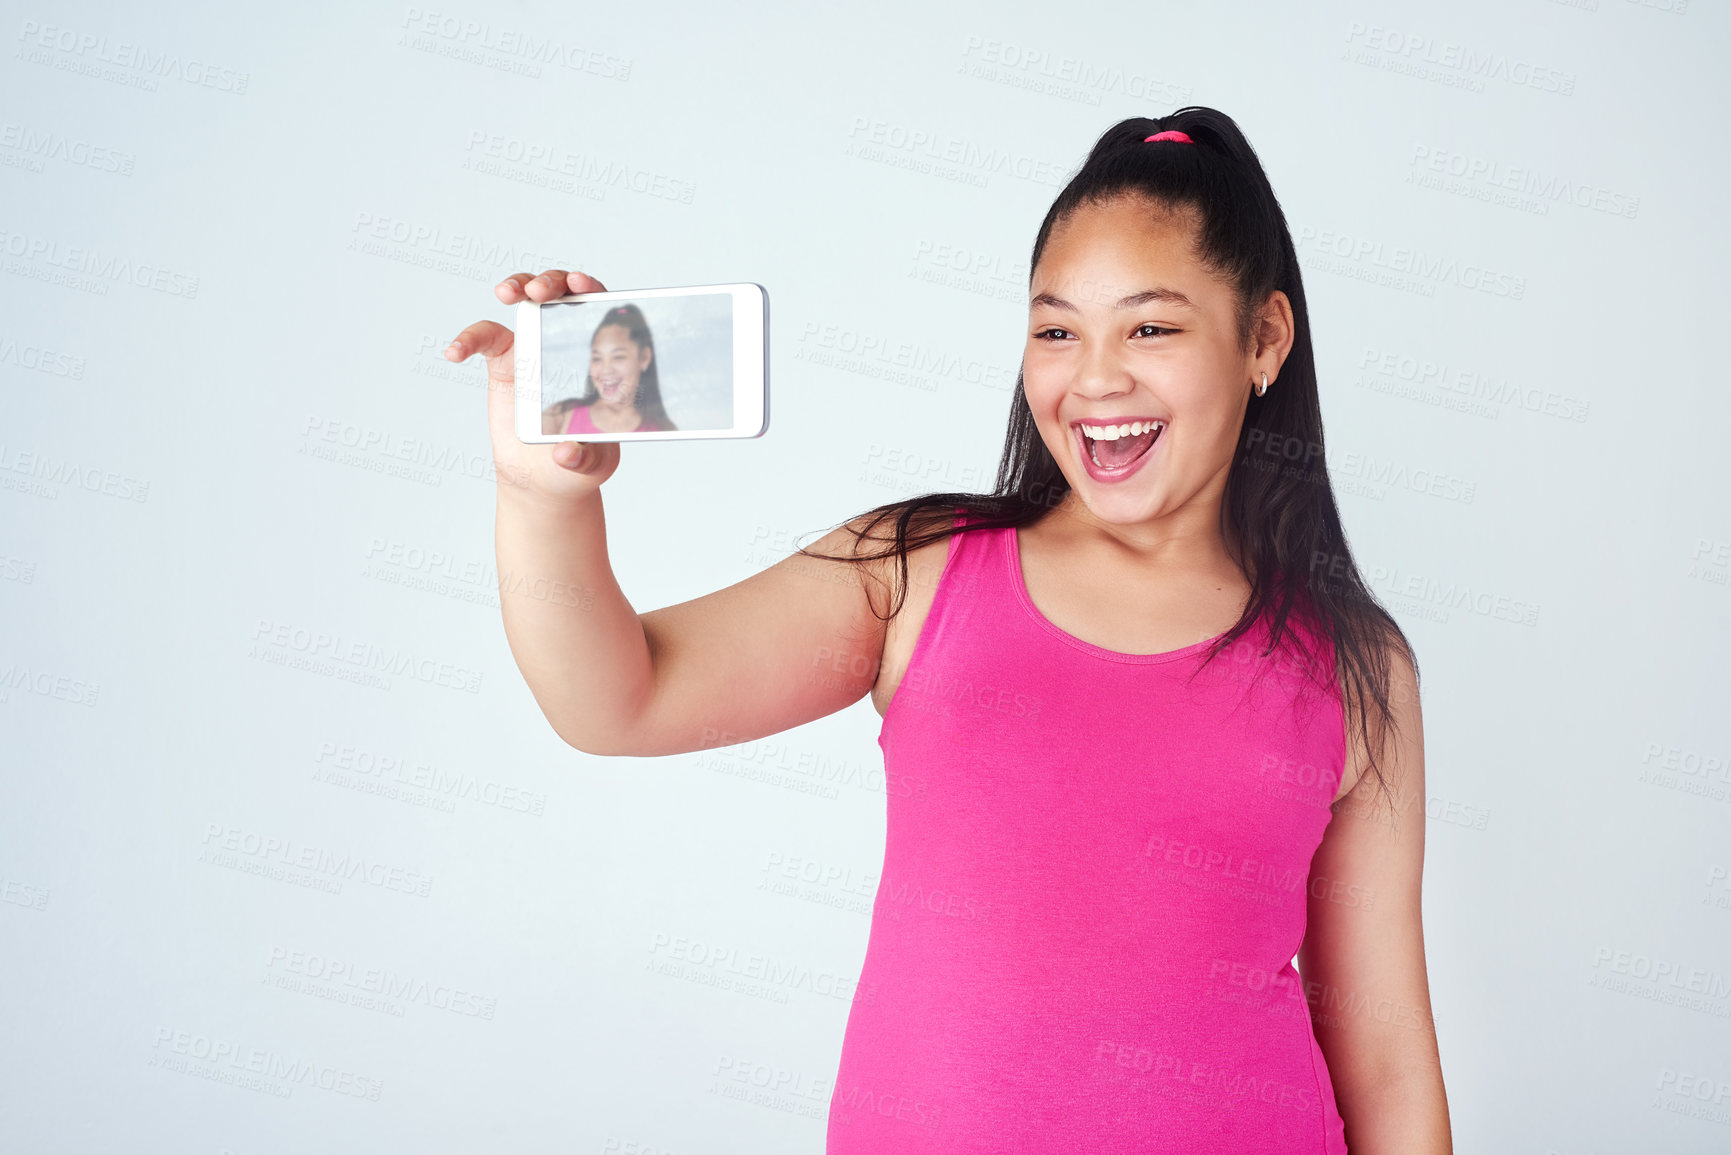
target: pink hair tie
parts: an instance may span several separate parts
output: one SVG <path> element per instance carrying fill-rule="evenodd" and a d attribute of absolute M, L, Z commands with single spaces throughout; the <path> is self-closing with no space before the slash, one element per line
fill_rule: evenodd
<path fill-rule="evenodd" d="M 1144 142 L 1165 141 L 1175 141 L 1185 143 L 1193 143 L 1192 139 L 1186 134 L 1180 131 L 1172 130 L 1167 130 L 1146 137 Z"/>

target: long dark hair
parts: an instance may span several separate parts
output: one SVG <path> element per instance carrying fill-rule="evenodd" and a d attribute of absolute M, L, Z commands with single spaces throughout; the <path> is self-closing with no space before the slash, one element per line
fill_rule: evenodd
<path fill-rule="evenodd" d="M 608 325 L 624 326 L 630 339 L 641 348 L 648 348 L 652 354 L 650 364 L 641 374 L 634 402 L 644 425 L 657 424 L 662 428 L 670 430 L 676 428 L 666 411 L 660 395 L 658 372 L 660 358 L 654 351 L 653 338 L 643 314 L 635 304 L 626 303 L 611 307 L 596 326 L 595 333 Z M 584 379 L 584 391 L 580 396 L 561 402 L 555 410 L 561 424 L 571 409 L 589 405 L 600 399 L 599 393 L 586 368 Z"/>
<path fill-rule="evenodd" d="M 1053 228 L 1077 208 L 1125 196 L 1142 197 L 1165 210 L 1189 210 L 1199 221 L 1196 252 L 1205 265 L 1235 287 L 1239 344 L 1249 349 L 1258 309 L 1276 289 L 1286 293 L 1297 333 L 1274 388 L 1249 400 L 1222 499 L 1232 550 L 1253 590 L 1238 622 L 1207 649 L 1204 666 L 1262 620 L 1268 624 L 1268 654 L 1280 647 L 1301 654 L 1301 664 L 1338 691 L 1368 754 L 1366 770 L 1388 794 L 1378 755 L 1395 720 L 1391 708 L 1391 651 L 1398 647 L 1417 674 L 1416 656 L 1400 627 L 1374 596 L 1351 555 L 1327 473 L 1316 371 L 1305 294 L 1290 230 L 1259 159 L 1233 119 L 1215 109 L 1191 105 L 1160 119 L 1129 118 L 1106 131 L 1053 203 L 1032 246 L 1030 281 Z M 1018 374 L 1002 456 L 992 493 L 933 493 L 881 505 L 847 524 L 860 544 L 887 518 L 895 518 L 894 546 L 839 558 L 799 549 L 808 556 L 863 563 L 893 556 L 899 560 L 898 593 L 883 621 L 897 613 L 906 597 L 909 551 L 959 532 L 1031 525 L 1064 500 L 1071 488 L 1039 433 Z M 1187 134 L 1193 143 L 1145 143 L 1146 136 L 1171 129 Z M 1306 625 L 1313 645 L 1332 644 L 1328 662 L 1290 627 L 1289 618 Z M 969 512 L 968 525 L 957 528 L 951 520 L 957 508 Z"/>

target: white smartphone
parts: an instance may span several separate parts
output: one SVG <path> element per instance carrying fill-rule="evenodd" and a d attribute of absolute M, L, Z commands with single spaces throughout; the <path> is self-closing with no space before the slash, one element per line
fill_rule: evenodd
<path fill-rule="evenodd" d="M 634 441 L 759 437 L 768 429 L 768 294 L 760 284 L 742 283 L 578 294 L 545 303 L 523 302 L 518 307 L 515 333 L 516 429 L 524 443 Z"/>

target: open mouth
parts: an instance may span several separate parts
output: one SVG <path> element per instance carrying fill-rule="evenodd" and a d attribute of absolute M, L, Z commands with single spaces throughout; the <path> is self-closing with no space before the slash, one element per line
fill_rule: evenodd
<path fill-rule="evenodd" d="M 1077 429 L 1084 448 L 1095 466 L 1104 471 L 1111 472 L 1129 468 L 1150 450 L 1166 426 L 1166 421 L 1155 419 L 1140 419 L 1132 421 L 1108 424 L 1078 423 Z"/>

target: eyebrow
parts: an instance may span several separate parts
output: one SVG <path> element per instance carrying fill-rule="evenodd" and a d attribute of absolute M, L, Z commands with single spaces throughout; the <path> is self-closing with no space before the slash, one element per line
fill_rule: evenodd
<path fill-rule="evenodd" d="M 1117 309 L 1133 308 L 1154 301 L 1195 310 L 1197 306 L 1188 296 L 1176 290 L 1163 287 L 1155 287 L 1122 297 L 1113 307 Z M 1074 304 L 1049 292 L 1043 292 L 1030 299 L 1030 308 L 1042 305 L 1073 312 L 1079 311 Z"/>

